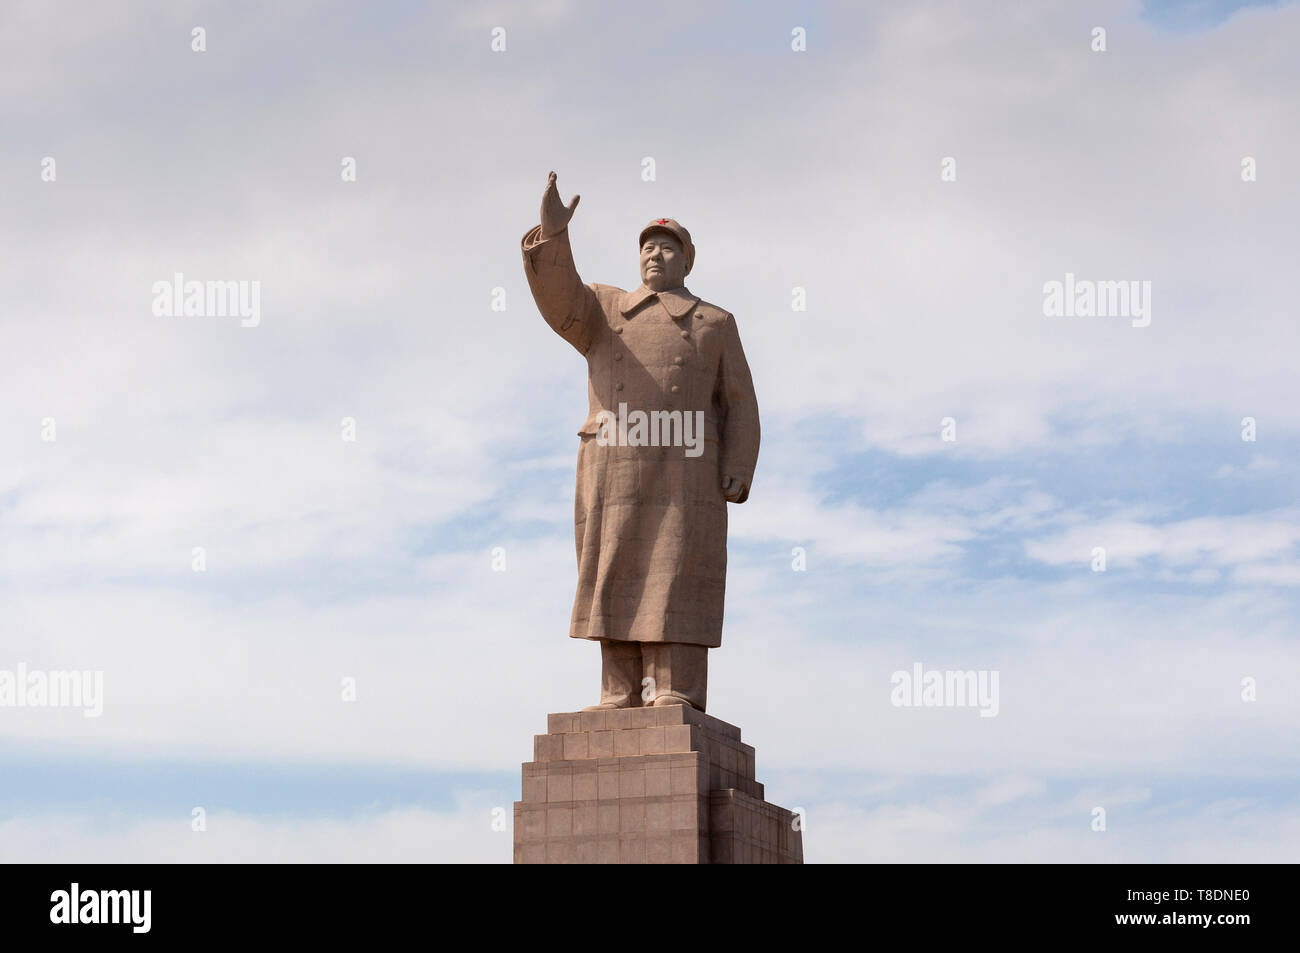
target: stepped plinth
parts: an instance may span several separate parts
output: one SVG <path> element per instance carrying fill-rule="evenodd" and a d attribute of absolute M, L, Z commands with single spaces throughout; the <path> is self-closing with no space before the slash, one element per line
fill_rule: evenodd
<path fill-rule="evenodd" d="M 523 799 L 514 804 L 514 862 L 519 863 L 802 863 L 802 837 L 793 813 L 764 801 L 764 787 L 755 778 L 755 748 L 742 742 L 739 728 L 685 705 L 549 714 L 547 734 L 534 736 L 534 760 L 523 765 Z"/>

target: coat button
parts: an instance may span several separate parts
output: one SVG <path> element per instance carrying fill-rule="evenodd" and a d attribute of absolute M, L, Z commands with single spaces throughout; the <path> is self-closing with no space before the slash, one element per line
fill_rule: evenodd
<path fill-rule="evenodd" d="M 622 334 L 624 330 L 623 326 L 618 326 L 614 328 L 615 333 Z"/>
<path fill-rule="evenodd" d="M 679 366 L 683 364 L 683 358 L 679 356 L 674 358 L 674 364 Z"/>
<path fill-rule="evenodd" d="M 697 312 L 694 317 L 698 320 L 703 320 L 703 314 L 699 312 Z"/>
<path fill-rule="evenodd" d="M 624 387 L 623 382 L 616 382 L 616 391 L 622 391 Z"/>
<path fill-rule="evenodd" d="M 682 338 L 690 338 L 690 333 L 685 330 L 681 330 L 680 334 Z"/>
<path fill-rule="evenodd" d="M 624 358 L 622 352 L 617 352 L 614 357 L 615 361 L 620 361 Z"/>
<path fill-rule="evenodd" d="M 680 388 L 678 385 L 672 385 L 670 389 L 673 394 L 679 392 Z"/>

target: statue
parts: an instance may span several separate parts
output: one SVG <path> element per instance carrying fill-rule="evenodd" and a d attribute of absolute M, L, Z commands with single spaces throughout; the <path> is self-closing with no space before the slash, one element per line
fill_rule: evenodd
<path fill-rule="evenodd" d="M 602 655 L 601 701 L 585 711 L 684 704 L 705 711 L 708 648 L 720 646 L 726 575 L 727 502 L 742 504 L 748 497 L 759 449 L 760 426 L 751 376 L 732 314 L 693 295 L 683 284 L 696 258 L 690 233 L 674 219 L 662 218 L 650 222 L 639 235 L 641 286 L 630 292 L 608 285 L 582 283 L 573 261 L 567 229 L 580 197 L 564 205 L 552 171 L 541 204 L 540 222 L 522 238 L 523 265 L 538 309 L 549 325 L 588 360 L 589 414 L 580 431 L 574 513 L 578 577 L 569 637 L 599 641 Z"/>

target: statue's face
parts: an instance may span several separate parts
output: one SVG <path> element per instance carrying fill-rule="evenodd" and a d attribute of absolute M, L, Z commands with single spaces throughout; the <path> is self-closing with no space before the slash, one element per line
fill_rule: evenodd
<path fill-rule="evenodd" d="M 686 256 L 678 240 L 668 232 L 652 232 L 646 236 L 640 252 L 640 264 L 642 281 L 646 287 L 653 291 L 663 291 L 681 287 L 684 283 L 687 266 Z"/>

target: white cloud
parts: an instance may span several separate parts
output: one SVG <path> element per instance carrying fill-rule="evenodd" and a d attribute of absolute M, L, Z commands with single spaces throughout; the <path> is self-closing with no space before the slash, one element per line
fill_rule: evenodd
<path fill-rule="evenodd" d="M 1237 568 L 1236 578 L 1243 582 L 1283 582 L 1292 577 L 1288 565 L 1275 562 L 1294 555 L 1300 545 L 1300 513 L 1292 508 L 1227 517 L 1200 517 L 1158 524 L 1119 519 L 1103 519 L 1093 523 L 1074 526 L 1060 533 L 1024 542 L 1028 556 L 1051 565 L 1089 565 L 1095 546 L 1106 549 L 1107 567 L 1133 567 L 1144 558 L 1155 557 L 1172 567 Z"/>
<path fill-rule="evenodd" d="M 505 830 L 492 830 L 493 815 L 475 798 L 463 796 L 457 808 L 443 812 L 413 808 L 331 818 L 284 818 L 253 816 L 229 811 L 212 811 L 205 817 L 206 831 L 194 832 L 188 805 L 171 818 L 133 816 L 108 818 L 101 815 L 69 812 L 23 815 L 0 821 L 0 862 L 25 864 L 186 863 L 508 863 L 512 860 L 511 805 L 504 805 Z"/>
<path fill-rule="evenodd" d="M 888 863 L 1295 863 L 1300 835 L 1300 813 L 1248 798 L 1218 800 L 1174 814 L 1129 798 L 1107 800 L 1106 831 L 1093 831 L 1091 807 L 1102 805 L 1090 797 L 1074 797 L 1072 813 L 1064 813 L 1050 798 L 1040 797 L 1027 804 L 1017 800 L 1014 816 L 1000 816 L 971 797 L 937 797 L 914 801 L 877 803 L 831 802 L 809 813 L 804 855 L 809 862 Z"/>

